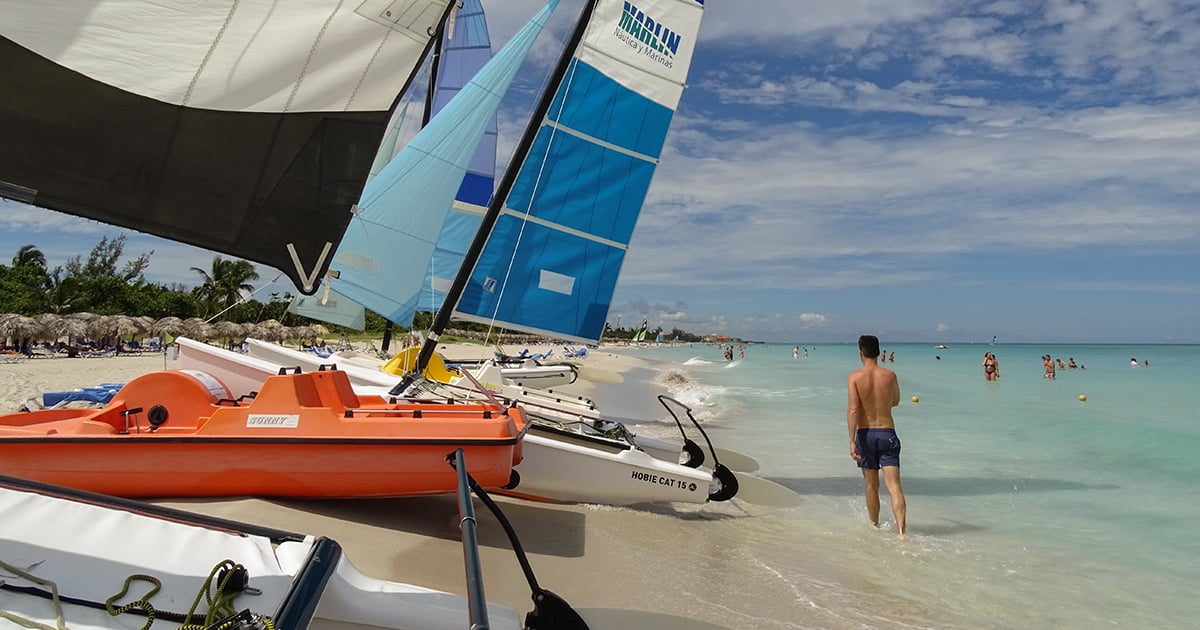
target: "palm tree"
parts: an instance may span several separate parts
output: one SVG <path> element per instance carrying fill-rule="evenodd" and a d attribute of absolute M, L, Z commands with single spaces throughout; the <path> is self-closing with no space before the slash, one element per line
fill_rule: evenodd
<path fill-rule="evenodd" d="M 33 266 L 45 272 L 47 262 L 44 253 L 39 250 L 35 245 L 30 244 L 22 246 L 12 260 L 12 267 Z"/>
<path fill-rule="evenodd" d="M 190 267 L 202 276 L 203 282 L 196 290 L 197 296 L 205 302 L 209 310 L 215 310 L 216 305 L 232 306 L 238 302 L 244 292 L 252 292 L 254 287 L 248 282 L 258 279 L 259 275 L 252 263 L 242 260 L 224 259 L 215 255 L 210 272 L 197 267 Z"/>

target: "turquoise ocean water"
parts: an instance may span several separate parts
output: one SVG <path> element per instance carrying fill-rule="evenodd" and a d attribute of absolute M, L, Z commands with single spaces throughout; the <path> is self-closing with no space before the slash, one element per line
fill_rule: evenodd
<path fill-rule="evenodd" d="M 638 368 L 625 378 L 656 383 L 693 408 L 716 445 L 753 455 L 762 463 L 758 475 L 787 486 L 803 496 L 800 507 L 781 509 L 747 505 L 710 505 L 677 517 L 665 533 L 698 541 L 672 565 L 655 567 L 692 576 L 690 614 L 738 628 L 1195 628 L 1191 605 L 1200 574 L 1200 502 L 1195 484 L 1200 480 L 1200 424 L 1191 415 L 1200 373 L 1200 346 L 1086 345 L 980 345 L 886 344 L 901 385 L 901 404 L 894 412 L 902 446 L 902 478 L 908 504 L 909 540 L 897 541 L 885 491 L 879 531 L 867 524 L 860 474 L 848 454 L 845 377 L 859 365 L 856 345 L 806 344 L 809 357 L 791 358 L 792 344 L 751 345 L 730 364 L 713 345 L 602 349 L 645 359 L 652 368 Z M 1076 361 L 1083 369 L 1060 369 L 1054 381 L 1043 378 L 1041 355 Z M 669 436 L 672 428 L 659 413 L 633 426 L 641 434 Z M 980 361 L 987 350 L 998 355 L 1001 379 L 985 382 Z M 600 389 L 601 410 L 622 403 L 607 399 Z M 1131 368 L 1130 357 L 1151 365 Z"/>

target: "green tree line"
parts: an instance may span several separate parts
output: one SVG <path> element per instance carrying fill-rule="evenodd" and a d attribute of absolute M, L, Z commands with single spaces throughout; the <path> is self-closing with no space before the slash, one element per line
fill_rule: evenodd
<path fill-rule="evenodd" d="M 219 319 L 239 323 L 254 323 L 274 319 L 296 326 L 322 322 L 286 311 L 291 295 L 272 293 L 266 302 L 243 298 L 253 290 L 252 282 L 260 278 L 254 265 L 246 261 L 215 256 L 208 268 L 191 267 L 197 274 L 197 284 L 192 288 L 179 283 L 169 285 L 146 281 L 144 274 L 154 250 L 125 258 L 126 237 L 121 235 L 114 238 L 102 237 L 85 258 L 78 255 L 50 269 L 44 254 L 33 244 L 21 246 L 8 265 L 0 264 L 0 312 L 32 316 L 43 313 L 67 314 L 81 312 L 108 315 L 148 316 L 156 319 L 171 316 L 187 319 L 193 317 L 208 319 L 220 313 Z M 384 317 L 367 310 L 365 333 L 372 336 L 381 335 L 387 323 Z M 607 340 L 630 340 L 637 328 L 606 328 L 603 337 Z M 663 339 L 689 342 L 702 340 L 697 335 L 675 328 Z M 434 313 L 418 312 L 413 323 L 414 330 L 429 330 Z M 486 324 L 458 323 L 455 327 L 477 333 L 488 331 Z M 357 332 L 336 325 L 324 324 L 335 334 Z M 492 331 L 503 335 L 509 331 Z"/>

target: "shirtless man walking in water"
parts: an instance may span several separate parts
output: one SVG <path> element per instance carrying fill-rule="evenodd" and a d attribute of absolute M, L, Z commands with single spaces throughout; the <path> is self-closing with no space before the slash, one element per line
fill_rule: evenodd
<path fill-rule="evenodd" d="M 900 394 L 895 372 L 880 366 L 877 361 L 880 354 L 878 337 L 863 334 L 859 340 L 861 367 L 848 375 L 848 402 L 847 419 L 851 457 L 862 471 L 865 483 L 866 502 L 870 520 L 878 528 L 880 510 L 879 487 L 879 472 L 881 467 L 897 525 L 898 538 L 904 539 L 906 531 L 906 504 L 901 485 L 899 469 L 900 442 L 895 430 L 891 409 L 899 404 Z"/>

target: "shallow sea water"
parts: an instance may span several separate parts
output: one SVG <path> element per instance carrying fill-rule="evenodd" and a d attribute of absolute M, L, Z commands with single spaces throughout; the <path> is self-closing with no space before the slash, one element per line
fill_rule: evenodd
<path fill-rule="evenodd" d="M 1200 479 L 1200 460 L 1193 453 L 1200 429 L 1187 411 L 1200 371 L 1199 346 L 1047 345 L 962 345 L 938 350 L 931 344 L 884 344 L 901 383 L 901 404 L 894 412 L 902 445 L 902 478 L 908 504 L 909 540 L 897 541 L 885 491 L 880 531 L 868 524 L 860 474 L 847 453 L 845 374 L 859 366 L 856 345 L 808 344 L 809 357 L 791 358 L 791 344 L 751 345 L 731 364 L 713 345 L 604 349 L 645 359 L 651 364 L 625 376 L 668 388 L 673 396 L 691 406 L 715 444 L 755 456 L 763 466 L 755 474 L 789 487 L 802 496 L 800 507 L 783 509 L 734 502 L 639 515 L 630 521 L 652 519 L 656 535 L 645 539 L 648 554 L 670 536 L 699 542 L 646 570 L 688 575 L 691 615 L 737 628 L 1095 628 L 1194 627 L 1188 609 L 1194 584 L 1200 581 L 1200 544 L 1192 531 L 1200 516 L 1194 483 Z M 645 435 L 670 436 L 674 429 L 664 412 L 647 416 L 632 428 Z M 1053 381 L 1043 378 L 1041 355 L 1074 360 L 1084 368 L 1061 370 Z M 998 355 L 1001 379 L 986 383 L 980 362 L 988 350 Z M 602 410 L 612 409 L 603 387 L 597 397 Z M 609 535 L 631 544 L 618 526 Z M 1131 356 L 1150 366 L 1129 367 Z"/>

